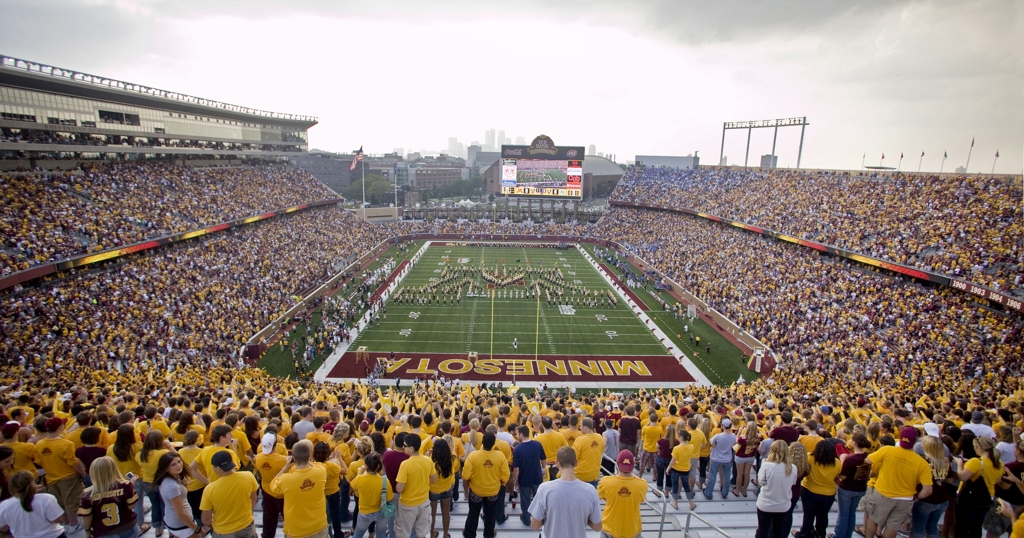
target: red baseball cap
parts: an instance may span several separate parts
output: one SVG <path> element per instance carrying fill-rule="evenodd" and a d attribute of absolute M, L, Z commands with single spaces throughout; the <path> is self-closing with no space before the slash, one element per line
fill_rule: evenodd
<path fill-rule="evenodd" d="M 618 454 L 617 461 L 619 471 L 628 473 L 634 471 L 635 461 L 635 456 L 628 450 L 623 450 Z"/>

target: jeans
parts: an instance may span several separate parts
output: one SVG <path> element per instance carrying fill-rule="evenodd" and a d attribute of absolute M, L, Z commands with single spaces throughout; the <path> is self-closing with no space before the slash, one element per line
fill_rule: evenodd
<path fill-rule="evenodd" d="M 658 489 L 661 490 L 665 488 L 666 476 L 668 465 L 672 459 L 668 458 L 656 457 L 655 461 L 654 472 Z"/>
<path fill-rule="evenodd" d="M 801 528 L 796 536 L 799 538 L 825 538 L 828 525 L 828 513 L 835 501 L 835 496 L 822 495 L 816 494 L 805 488 L 801 494 L 801 498 L 803 509 L 803 520 Z"/>
<path fill-rule="evenodd" d="M 674 499 L 678 501 L 680 498 L 679 494 L 680 484 L 686 495 L 688 500 L 692 500 L 693 496 L 693 493 L 690 488 L 689 481 L 690 471 L 678 471 L 674 469 L 669 469 L 669 482 L 671 483 L 673 500 Z"/>
<path fill-rule="evenodd" d="M 755 538 L 788 538 L 792 520 L 792 516 L 791 512 L 765 512 L 759 509 L 757 511 L 758 526 L 755 534 Z"/>
<path fill-rule="evenodd" d="M 702 456 L 698 458 L 699 481 L 703 483 L 706 482 L 710 458 L 709 456 Z"/>
<path fill-rule="evenodd" d="M 193 518 L 195 522 L 201 524 L 201 513 L 200 506 L 202 497 L 205 487 L 197 490 L 187 492 L 186 498 L 192 511 Z"/>
<path fill-rule="evenodd" d="M 107 537 L 112 538 L 138 538 L 138 529 L 137 525 L 121 533 L 117 534 L 107 535 Z"/>
<path fill-rule="evenodd" d="M 357 518 L 357 523 L 353 538 L 362 538 L 370 527 L 375 523 L 378 529 L 393 525 L 394 518 L 384 518 L 379 511 L 369 514 L 358 513 Z"/>
<path fill-rule="evenodd" d="M 948 505 L 948 501 L 936 504 L 924 502 L 920 500 L 913 505 L 912 512 L 911 535 L 917 537 L 924 536 L 933 537 L 938 536 L 938 525 Z"/>
<path fill-rule="evenodd" d="M 531 521 L 531 517 L 529 510 L 532 500 L 535 496 L 537 491 L 538 485 L 526 485 L 520 484 L 519 489 L 520 500 L 522 511 L 521 521 L 526 525 L 530 525 Z"/>
<path fill-rule="evenodd" d="M 508 518 L 505 512 L 505 503 L 507 492 L 505 485 L 502 485 L 499 492 L 498 497 L 497 506 L 496 521 L 499 523 L 504 523 Z"/>
<path fill-rule="evenodd" d="M 145 521 L 145 517 L 144 500 L 146 496 L 145 484 L 142 482 L 141 478 L 138 478 L 132 482 L 138 496 L 138 501 L 135 505 L 134 510 L 137 520 L 137 527 L 141 528 Z"/>
<path fill-rule="evenodd" d="M 340 481 L 339 499 L 340 501 L 340 522 L 349 521 L 352 516 L 349 509 L 350 486 L 346 478 Z"/>
<path fill-rule="evenodd" d="M 481 509 L 483 512 L 483 519 L 484 523 L 483 538 L 495 538 L 495 526 L 498 509 L 498 494 L 491 497 L 481 497 L 471 492 L 469 496 L 469 510 L 463 532 L 463 538 L 475 538 L 477 534 L 477 529 L 480 518 Z"/>
<path fill-rule="evenodd" d="M 158 530 L 164 528 L 163 517 L 163 510 L 164 508 L 163 501 L 158 488 L 153 488 L 153 484 L 143 482 L 143 488 L 145 492 L 145 496 L 149 498 L 151 505 L 151 515 L 152 527 Z"/>
<path fill-rule="evenodd" d="M 262 508 L 263 512 L 262 521 L 262 538 L 273 538 L 277 535 L 278 527 L 278 523 L 283 512 L 284 503 L 284 499 L 269 495 L 265 490 L 262 495 Z"/>
<path fill-rule="evenodd" d="M 867 493 L 850 491 L 839 487 L 837 491 L 839 503 L 838 510 L 839 514 L 836 522 L 834 531 L 837 538 L 852 538 L 854 530 L 856 518 L 856 514 L 861 498 Z"/>
<path fill-rule="evenodd" d="M 341 521 L 341 498 L 340 491 L 326 495 L 326 507 L 328 520 L 332 538 L 339 538 L 342 536 Z"/>
<path fill-rule="evenodd" d="M 723 499 L 727 497 L 729 489 L 730 479 L 732 472 L 732 462 L 721 462 L 711 461 L 706 484 L 704 490 L 704 496 L 710 500 L 720 471 L 723 475 L 723 483 L 721 493 Z"/>

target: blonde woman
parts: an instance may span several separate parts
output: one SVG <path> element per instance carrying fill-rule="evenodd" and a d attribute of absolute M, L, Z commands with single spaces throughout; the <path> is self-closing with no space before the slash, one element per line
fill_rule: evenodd
<path fill-rule="evenodd" d="M 929 465 L 933 481 L 932 495 L 918 500 L 912 508 L 911 537 L 922 538 L 929 536 L 939 536 L 938 526 L 948 506 L 949 498 L 945 483 L 949 475 L 950 462 L 946 454 L 944 445 L 938 437 L 930 436 L 924 436 L 922 446 L 925 458 Z"/>
<path fill-rule="evenodd" d="M 90 476 L 93 484 L 84 490 L 78 515 L 83 516 L 83 524 L 88 536 L 94 537 L 109 536 L 120 538 L 135 538 L 137 534 L 135 506 L 139 499 L 131 482 L 122 475 L 115 460 L 107 456 L 103 456 L 93 461 L 90 467 Z"/>
<path fill-rule="evenodd" d="M 755 461 L 761 439 L 759 433 L 756 421 L 750 421 L 746 425 L 741 434 L 737 440 L 737 448 L 734 461 L 736 466 L 736 483 L 732 493 L 737 496 L 747 497 L 747 493 L 751 477 L 751 470 Z"/>
<path fill-rule="evenodd" d="M 799 443 L 793 443 L 789 448 L 790 463 L 794 465 L 797 475 L 798 480 L 793 493 L 791 503 L 790 516 L 798 501 L 803 487 L 799 485 L 809 473 L 811 468 L 806 447 Z"/>
<path fill-rule="evenodd" d="M 798 471 L 791 461 L 791 449 L 798 447 L 806 452 L 802 445 L 796 443 L 791 448 L 784 440 L 776 440 L 770 446 L 768 454 L 758 473 L 758 478 L 761 488 L 756 501 L 758 523 L 755 538 L 786 538 L 789 534 L 792 523 L 793 489 L 798 479 Z"/>

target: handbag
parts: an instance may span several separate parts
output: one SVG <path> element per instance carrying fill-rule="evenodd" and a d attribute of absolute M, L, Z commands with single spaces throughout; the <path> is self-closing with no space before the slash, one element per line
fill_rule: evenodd
<path fill-rule="evenodd" d="M 392 502 L 388 502 L 386 493 L 387 483 L 387 477 L 382 475 L 382 485 L 380 509 L 381 516 L 385 518 L 390 518 L 395 515 L 396 507 Z"/>
<path fill-rule="evenodd" d="M 963 484 L 956 498 L 956 504 L 965 507 L 987 507 L 992 505 L 993 501 L 984 479 L 984 461 L 982 461 L 982 471 L 977 474 L 973 479 Z"/>

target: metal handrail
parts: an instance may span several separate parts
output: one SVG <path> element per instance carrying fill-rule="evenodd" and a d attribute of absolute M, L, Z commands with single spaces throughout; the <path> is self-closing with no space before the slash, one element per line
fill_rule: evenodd
<path fill-rule="evenodd" d="M 296 121 L 317 122 L 317 117 L 303 115 L 280 113 L 250 108 L 184 94 L 121 81 L 107 77 L 98 76 L 3 55 L 0 55 L 0 66 L 78 82 L 104 86 L 109 88 L 179 101 L 214 108 L 268 118 Z"/>
<path fill-rule="evenodd" d="M 687 515 L 684 530 L 684 538 L 688 538 L 689 534 L 691 518 L 695 517 L 699 520 L 707 525 L 708 527 L 717 532 L 726 538 L 731 538 L 730 534 L 729 534 L 717 526 L 711 523 L 706 519 L 691 510 Z"/>

